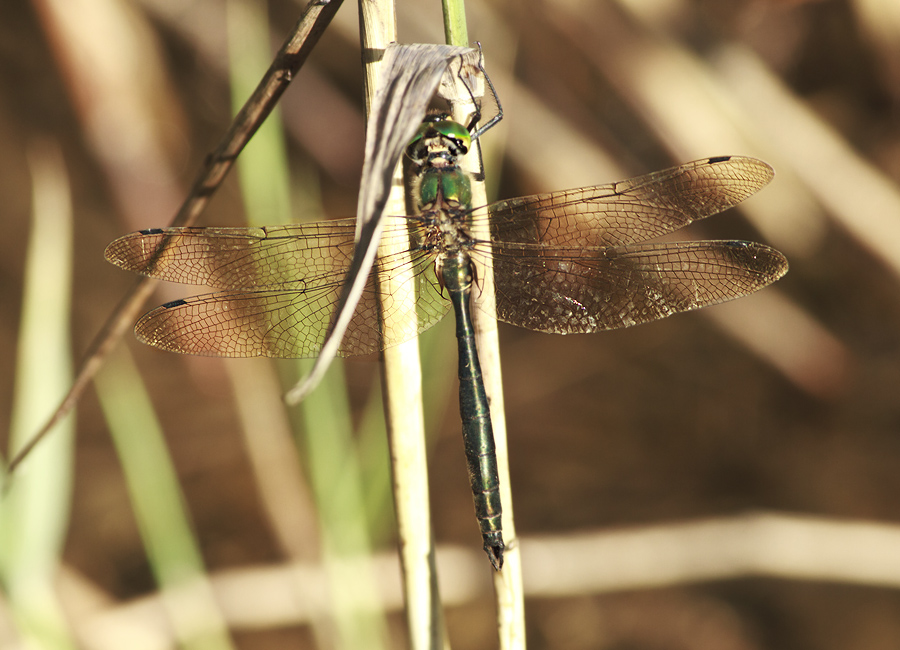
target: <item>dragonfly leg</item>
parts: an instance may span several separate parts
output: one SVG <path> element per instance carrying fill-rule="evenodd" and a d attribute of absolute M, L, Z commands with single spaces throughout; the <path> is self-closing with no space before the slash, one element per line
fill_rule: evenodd
<path fill-rule="evenodd" d="M 473 141 L 477 140 L 487 131 L 503 119 L 503 109 L 496 91 L 483 65 L 483 54 L 481 54 L 481 43 L 477 42 L 480 56 L 478 66 L 483 76 L 493 98 L 497 111 L 484 125 L 473 131 L 482 117 L 481 106 L 475 99 L 470 88 L 466 85 L 468 91 L 475 107 L 475 112 L 467 127 Z"/>

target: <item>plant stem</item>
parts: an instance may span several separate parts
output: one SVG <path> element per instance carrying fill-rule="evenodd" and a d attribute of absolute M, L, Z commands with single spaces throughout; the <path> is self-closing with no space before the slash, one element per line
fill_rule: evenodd
<path fill-rule="evenodd" d="M 460 46 L 464 47 L 469 45 L 465 12 L 464 0 L 442 0 L 443 15 L 444 19 L 445 40 L 448 45 Z"/>

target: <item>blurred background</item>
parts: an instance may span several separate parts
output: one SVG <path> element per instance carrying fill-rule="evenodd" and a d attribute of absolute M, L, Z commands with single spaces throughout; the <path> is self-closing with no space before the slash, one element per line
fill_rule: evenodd
<path fill-rule="evenodd" d="M 690 227 L 684 238 L 758 239 L 786 253 L 792 269 L 777 285 L 747 299 L 627 330 L 559 338 L 500 325 L 513 492 L 528 584 L 528 540 L 595 534 L 609 551 L 583 560 L 613 573 L 651 533 L 675 546 L 641 545 L 644 562 L 623 580 L 570 586 L 561 570 L 525 602 L 532 648 L 888 649 L 900 646 L 900 584 L 895 547 L 900 502 L 900 6 L 895 0 L 469 0 L 469 38 L 480 42 L 506 118 L 483 138 L 491 199 L 614 181 L 706 156 L 737 154 L 761 157 L 776 168 L 775 181 L 741 208 Z M 327 565 L 332 538 L 368 538 L 379 558 L 395 554 L 375 360 L 346 362 L 346 399 L 330 384 L 321 390 L 340 423 L 293 417 L 281 409 L 279 381 L 267 363 L 182 358 L 140 346 L 129 333 L 124 344 L 134 359 L 115 356 L 98 392 L 88 389 L 49 469 L 23 472 L 39 492 L 52 479 L 55 485 L 16 516 L 48 515 L 52 520 L 28 529 L 1 516 L 0 647 L 17 647 L 29 611 L 55 611 L 62 647 L 172 647 L 193 634 L 177 613 L 197 609 L 220 646 L 253 649 L 353 646 L 328 613 L 340 598 L 309 576 L 300 592 L 285 591 L 290 562 Z M 0 437 L 7 459 L 11 437 L 36 429 L 70 380 L 70 368 L 23 354 L 24 321 L 35 349 L 69 344 L 76 364 L 134 279 L 103 261 L 104 246 L 127 231 L 166 225 L 196 174 L 300 14 L 301 3 L 284 0 L 34 0 L 0 5 L 0 215 L 0 415 L 14 433 Z M 242 225 L 251 209 L 262 222 L 355 215 L 365 127 L 357 7 L 347 1 L 281 102 L 282 132 L 216 194 L 199 225 Z M 488 570 L 474 519 L 459 437 L 452 318 L 425 336 L 432 514 L 436 541 L 471 554 L 477 575 L 467 589 L 447 585 L 449 637 L 456 648 L 494 647 L 496 640 Z M 330 485 L 357 485 L 366 509 L 363 528 L 333 529 L 312 505 Z M 400 42 L 443 42 L 439 2 L 399 2 Z M 44 276 L 57 288 L 71 282 L 71 309 L 25 321 L 26 278 Z M 18 573 L 35 549 L 46 558 L 62 553 L 63 578 L 47 577 L 59 593 L 36 597 Z M 336 438 L 338 428 L 350 432 L 331 469 L 310 465 L 318 443 L 299 437 L 308 453 L 293 454 L 290 425 Z M 141 494 L 162 495 L 179 510 L 183 541 L 151 541 L 155 505 L 136 505 Z M 402 648 L 404 619 L 395 599 L 387 614 L 361 637 Z M 255 205 L 247 190 L 254 174 L 288 179 L 281 195 Z M 705 565 L 653 576 L 654 553 L 663 549 Z M 202 576 L 198 593 L 158 597 L 160 586 L 186 572 Z M 25 385 L 52 387 L 30 417 L 17 400 Z M 71 223 L 71 239 L 35 258 L 30 236 L 49 242 Z M 122 445 L 158 434 L 168 447 L 125 452 Z M 159 286 L 153 304 L 188 295 L 192 287 Z M 343 458 L 358 458 L 361 479 L 345 479 Z M 114 409 L 142 385 L 147 392 L 117 417 Z M 128 415 L 137 417 L 158 432 L 128 431 Z M 263 50 L 239 48 L 262 33 Z M 762 521 L 775 533 L 756 546 Z M 373 594 L 397 577 L 374 577 Z M 41 210 L 63 220 L 38 226 Z M 282 376 L 296 371 L 287 361 L 275 368 Z M 793 537 L 778 526 L 799 523 Z M 71 267 L 56 268 L 71 250 Z"/>

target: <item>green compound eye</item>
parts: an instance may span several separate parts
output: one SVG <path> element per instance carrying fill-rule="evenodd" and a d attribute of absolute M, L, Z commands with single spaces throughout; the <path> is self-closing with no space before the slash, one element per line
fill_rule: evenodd
<path fill-rule="evenodd" d="M 458 123 L 450 120 L 446 120 L 430 124 L 432 127 L 444 136 L 460 143 L 466 152 L 470 148 L 471 138 L 467 129 Z"/>
<path fill-rule="evenodd" d="M 411 140 L 409 146 L 411 147 L 423 139 L 428 131 L 434 130 L 442 136 L 455 142 L 463 148 L 462 153 L 466 153 L 469 149 L 471 144 L 471 136 L 465 127 L 449 119 L 438 119 L 431 121 L 427 120 L 420 125 L 415 135 Z"/>

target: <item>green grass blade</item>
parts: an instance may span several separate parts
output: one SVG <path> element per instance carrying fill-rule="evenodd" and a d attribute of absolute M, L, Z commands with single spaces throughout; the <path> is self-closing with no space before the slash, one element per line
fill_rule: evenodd
<path fill-rule="evenodd" d="M 442 5 L 444 21 L 445 40 L 448 45 L 460 46 L 465 47 L 469 45 L 466 20 L 464 0 L 442 0 Z"/>
<path fill-rule="evenodd" d="M 72 266 L 72 219 L 68 182 L 62 158 L 55 144 L 42 143 L 32 149 L 30 160 L 33 180 L 33 222 L 27 253 L 17 363 L 17 372 L 10 427 L 11 456 L 43 422 L 70 385 L 72 375 L 71 352 L 69 339 Z M 23 642 L 29 647 L 75 648 L 53 586 L 68 523 L 71 500 L 74 438 L 74 419 L 71 414 L 57 426 L 54 433 L 14 478 L 0 502 L 0 582 Z"/>
<path fill-rule="evenodd" d="M 387 628 L 377 596 L 378 592 L 368 565 L 372 551 L 368 530 L 365 504 L 346 388 L 340 366 L 337 362 L 326 375 L 321 385 L 298 406 L 299 417 L 292 418 L 298 431 L 297 440 L 311 480 L 321 533 L 322 556 L 330 582 L 330 611 L 335 633 L 334 646 L 351 649 L 362 647 L 377 649 L 386 646 Z M 284 136 L 279 114 L 276 110 L 257 132 L 242 154 L 237 168 L 249 224 L 259 226 L 290 222 L 290 180 Z M 265 2 L 261 0 L 230 0 L 228 4 L 230 66 L 233 103 L 237 108 L 256 83 L 256 77 L 267 67 L 270 56 Z M 239 402 L 248 398 L 237 389 L 234 397 Z M 245 369 L 229 364 L 232 374 Z"/>
<path fill-rule="evenodd" d="M 162 430 L 139 374 L 126 348 L 121 348 L 109 358 L 107 364 L 95 378 L 95 386 L 123 469 L 130 498 L 152 570 L 161 589 L 166 609 L 182 648 L 189 650 L 223 650 L 233 648 L 227 629 L 215 602 L 207 578 L 198 544 L 194 536 L 175 471 L 165 444 Z"/>
<path fill-rule="evenodd" d="M 372 553 L 358 453 L 351 435 L 352 425 L 342 366 L 333 363 L 317 389 L 305 399 L 302 410 L 303 428 L 301 447 L 305 453 L 322 529 L 325 566 L 332 587 L 331 600 L 342 646 L 349 649 L 389 647 L 386 622 L 380 609 L 379 592 L 370 562 Z"/>
<path fill-rule="evenodd" d="M 289 174 L 287 168 L 287 149 L 282 125 L 280 108 L 276 107 L 250 140 L 238 160 L 237 170 L 242 194 L 250 225 L 259 226 L 287 223 L 291 219 Z M 233 112 L 237 113 L 258 84 L 259 77 L 270 65 L 272 56 L 265 0 L 227 0 L 229 75 Z"/>

